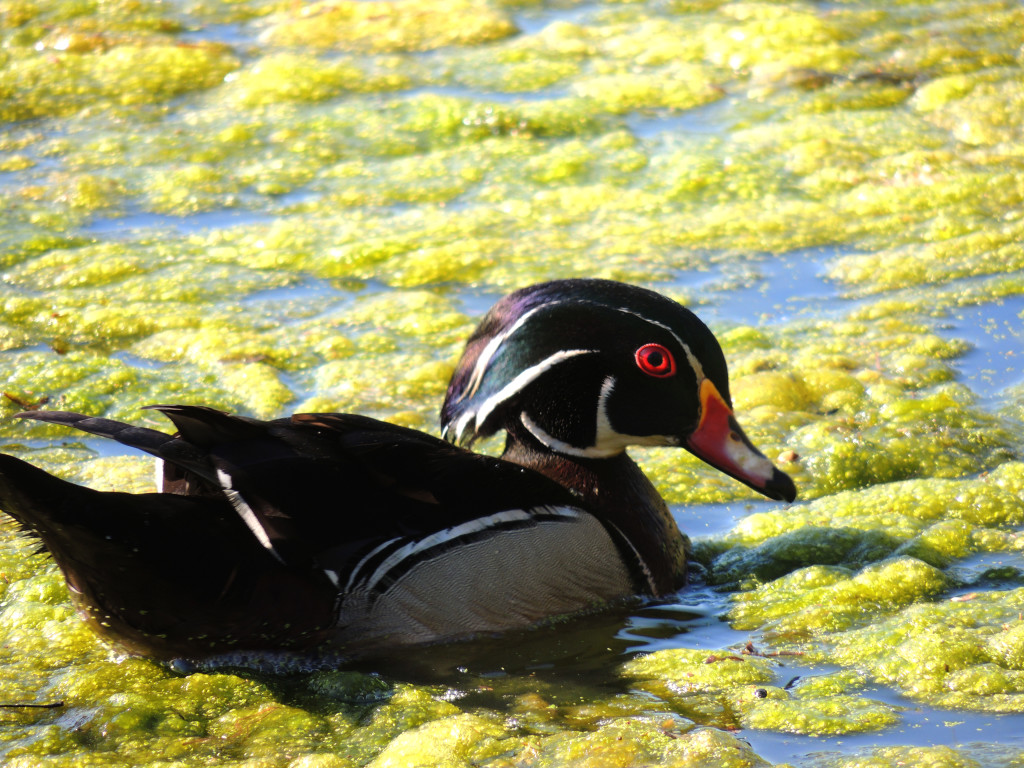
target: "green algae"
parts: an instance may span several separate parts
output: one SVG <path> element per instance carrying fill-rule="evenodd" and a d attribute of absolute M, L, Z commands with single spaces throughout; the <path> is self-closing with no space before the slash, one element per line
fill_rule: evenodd
<path fill-rule="evenodd" d="M 620 767 L 639 765 L 672 766 L 682 768 L 690 766 L 719 765 L 725 768 L 755 768 L 769 764 L 755 754 L 749 746 L 731 734 L 712 729 L 700 729 L 680 735 L 671 734 L 651 723 L 636 720 L 615 723 L 599 728 L 595 733 L 583 735 L 563 734 L 552 738 L 536 751 L 538 766 L 572 766 L 576 768 L 587 768 L 598 765 Z"/>
<path fill-rule="evenodd" d="M 948 585 L 944 575 L 937 569 L 913 558 L 904 556 L 885 560 L 866 566 L 856 573 L 837 566 L 812 565 L 792 572 L 755 590 L 736 595 L 730 616 L 735 626 L 742 628 L 766 628 L 779 635 L 804 636 L 853 627 L 867 615 L 882 616 L 908 604 L 939 594 Z"/>
<path fill-rule="evenodd" d="M 281 46 L 352 50 L 373 52 L 428 50 L 448 45 L 472 45 L 507 37 L 516 31 L 513 23 L 503 11 L 486 3 L 463 0 L 433 0 L 422 4 L 415 13 L 404 13 L 401 4 L 385 0 L 363 3 L 329 0 L 282 12 L 269 18 L 262 39 L 269 43 Z"/>
<path fill-rule="evenodd" d="M 501 748 L 493 744 L 506 735 L 504 728 L 477 715 L 463 713 L 431 722 L 400 734 L 369 764 L 375 768 L 401 768 L 405 766 L 423 766 L 456 767 L 466 765 L 470 760 L 479 761 L 481 755 Z"/>
<path fill-rule="evenodd" d="M 774 665 L 770 660 L 754 656 L 737 656 L 729 652 L 712 652 L 689 649 L 673 649 L 640 657 L 626 664 L 624 671 L 636 677 L 670 681 L 671 689 L 677 693 L 703 692 L 731 686 L 767 682 L 773 679 L 772 669 Z"/>
<path fill-rule="evenodd" d="M 885 686 L 926 707 L 1019 714 L 1024 698 L 1020 604 L 1022 401 L 1018 386 L 983 400 L 964 383 L 957 366 L 970 347 L 945 325 L 952 310 L 1024 295 L 1021 278 L 1021 9 L 1017 3 L 846 3 L 826 9 L 799 2 L 608 3 L 591 6 L 485 2 L 165 3 L 0 1 L 0 385 L 0 434 L 5 450 L 97 489 L 150 490 L 152 466 L 141 457 L 99 457 L 58 428 L 8 418 L 29 404 L 74 409 L 169 429 L 141 403 L 192 401 L 270 418 L 292 410 L 354 410 L 430 430 L 458 349 L 483 306 L 458 301 L 547 278 L 593 274 L 656 286 L 687 271 L 708 277 L 665 291 L 730 315 L 733 293 L 761 282 L 760 267 L 779 254 L 812 247 L 839 248 L 825 268 L 839 292 L 862 300 L 821 316 L 713 323 L 729 359 L 738 416 L 753 440 L 794 475 L 804 502 L 754 513 L 697 549 L 737 628 L 762 634 L 761 648 L 839 670 L 788 685 L 779 658 L 680 648 L 627 662 L 619 674 L 630 692 L 556 705 L 518 700 L 512 711 L 468 704 L 438 687 L 381 684 L 378 678 L 311 676 L 288 693 L 280 680 L 225 673 L 177 676 L 146 662 L 113 658 L 75 616 L 58 572 L 6 523 L 0 525 L 2 700 L 66 702 L 63 709 L 3 713 L 3 758 L 8 765 L 391 765 L 759 765 L 757 731 L 811 734 L 827 753 L 833 735 L 880 731 L 901 717 L 867 688 Z M 660 490 L 673 504 L 748 499 L 748 489 L 667 449 L 638 453 Z M 915 746 L 809 758 L 821 765 L 1013 765 L 1014 748 Z M 521 681 L 526 691 L 547 685 L 537 673 Z"/>
<path fill-rule="evenodd" d="M 576 94 L 593 102 L 599 109 L 615 114 L 622 114 L 640 109 L 668 108 L 673 109 L 687 109 L 716 100 L 721 94 L 703 71 L 696 67 L 676 67 L 675 69 L 645 76 L 631 75 L 604 75 L 575 81 L 573 89 Z"/>
<path fill-rule="evenodd" d="M 262 58 L 251 67 L 237 73 L 229 80 L 238 91 L 237 100 L 241 106 L 249 108 L 261 105 L 292 101 L 303 102 L 323 101 L 347 92 L 369 92 L 395 90 L 408 87 L 412 81 L 397 68 L 399 60 L 376 60 L 375 64 L 384 64 L 385 71 L 379 74 L 368 68 L 364 69 L 354 62 L 321 59 L 313 56 L 290 53 L 275 53 Z"/>
<path fill-rule="evenodd" d="M 960 480 L 915 480 L 877 486 L 858 492 L 847 492 L 820 499 L 798 510 L 774 511 L 754 514 L 739 523 L 729 537 L 732 542 L 748 546 L 785 533 L 796 532 L 810 525 L 833 530 L 847 528 L 887 535 L 898 541 L 907 541 L 927 531 L 937 554 L 950 558 L 962 556 L 970 550 L 955 542 L 963 541 L 963 532 L 979 533 L 986 528 L 1008 529 L 1020 525 L 1024 511 L 1018 490 L 1022 467 L 1019 462 L 1008 462 L 985 476 Z"/>
<path fill-rule="evenodd" d="M 1024 701 L 1021 691 L 1021 669 L 1019 620 L 1020 590 L 971 594 L 937 602 L 914 605 L 887 619 L 870 626 L 828 637 L 816 654 L 862 670 L 874 680 L 888 682 L 908 697 L 932 702 L 945 707 L 992 712 L 1020 712 Z"/>
<path fill-rule="evenodd" d="M 861 696 L 835 695 L 811 699 L 791 699 L 785 696 L 771 697 L 742 716 L 741 721 L 744 727 L 814 735 L 835 735 L 880 730 L 899 722 L 900 717 L 890 706 Z"/>
<path fill-rule="evenodd" d="M 853 57 L 839 44 L 845 35 L 840 26 L 797 4 L 787 7 L 755 2 L 726 4 L 723 9 L 727 21 L 707 24 L 702 31 L 705 55 L 716 64 L 738 70 L 753 66 L 820 67 L 831 68 L 841 66 Z"/>
<path fill-rule="evenodd" d="M 192 90 L 209 88 L 221 82 L 226 74 L 237 68 L 238 61 L 225 46 L 186 46 L 155 42 L 145 45 L 126 42 L 110 46 L 106 41 L 98 40 L 85 51 L 76 51 L 77 44 L 74 36 L 66 36 L 54 41 L 51 52 L 43 42 L 36 45 L 43 52 L 11 58 L 2 69 L 7 83 L 17 83 L 16 87 L 6 86 L 0 93 L 0 116 L 5 120 L 21 120 L 43 116 L 71 114 L 94 104 L 129 105 L 159 102 Z M 55 57 L 61 62 L 61 67 L 52 66 Z"/>
<path fill-rule="evenodd" d="M 1020 464 L 1006 464 L 984 480 L 949 482 L 957 491 L 941 497 L 921 493 L 916 481 L 889 488 L 912 505 L 904 508 L 903 520 L 889 516 L 887 504 L 865 492 L 847 494 L 847 501 L 863 505 L 857 519 L 872 509 L 888 520 L 872 535 L 891 534 L 898 542 L 916 528 L 922 532 L 905 539 L 895 553 L 912 553 L 933 563 L 932 567 L 909 557 L 883 559 L 856 572 L 849 568 L 859 557 L 839 547 L 828 548 L 828 536 L 814 543 L 826 549 L 825 562 L 845 561 L 848 566 L 816 565 L 801 568 L 736 596 L 732 617 L 738 626 L 756 626 L 773 634 L 786 648 L 795 644 L 812 658 L 859 670 L 875 681 L 889 683 L 908 696 L 947 707 L 994 712 L 1021 712 L 1021 666 L 1019 618 L 1020 590 L 972 592 L 937 601 L 928 599 L 943 593 L 948 579 L 936 570 L 973 552 L 1019 550 L 1017 535 L 1010 533 L 1020 522 Z M 792 561 L 814 562 L 815 548 L 801 545 L 808 529 L 799 529 L 800 536 L 781 534 L 742 554 L 730 549 L 721 556 L 727 569 L 742 571 L 744 559 L 752 563 L 750 574 L 766 559 L 765 551 L 782 551 Z M 831 498 L 814 503 L 823 512 L 841 509 L 841 498 L 838 507 L 830 507 Z M 761 527 L 753 519 L 748 533 Z M 773 562 L 779 568 L 786 562 L 781 558 Z M 984 535 L 990 525 L 996 535 Z M 927 522 L 950 515 L 929 526 Z M 885 555 L 885 545 L 876 554 Z"/>
<path fill-rule="evenodd" d="M 727 728 L 738 727 L 815 735 L 852 733 L 879 730 L 899 722 L 899 714 L 890 706 L 854 695 L 863 685 L 863 679 L 846 678 L 837 685 L 812 684 L 799 686 L 792 694 L 772 684 L 781 670 L 779 661 L 747 653 L 738 656 L 730 651 L 709 652 L 674 648 L 641 657 L 625 665 L 623 672 L 636 679 L 635 687 L 668 702 L 675 711 Z"/>
<path fill-rule="evenodd" d="M 897 768 L 912 761 L 914 765 L 930 768 L 980 768 L 981 763 L 951 747 L 945 746 L 919 746 L 914 748 L 902 747 L 879 747 L 858 755 L 827 757 L 815 763 L 826 768 Z M 1002 757 L 1008 762 L 991 762 L 992 765 L 1012 765 L 1013 761 L 1009 753 Z"/>

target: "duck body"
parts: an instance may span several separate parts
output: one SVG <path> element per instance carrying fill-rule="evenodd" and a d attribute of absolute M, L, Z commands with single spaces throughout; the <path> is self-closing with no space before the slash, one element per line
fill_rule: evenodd
<path fill-rule="evenodd" d="M 682 446 L 770 497 L 793 500 L 794 484 L 751 446 L 732 417 L 724 359 L 712 334 L 688 310 L 656 293 L 610 281 L 574 280 L 539 284 L 508 295 L 484 317 L 456 368 L 442 410 L 443 439 L 352 414 L 302 414 L 264 422 L 192 405 L 153 406 L 174 424 L 176 435 L 69 412 L 31 411 L 20 416 L 69 426 L 146 451 L 161 460 L 160 493 L 102 493 L 60 480 L 13 457 L 0 455 L 0 508 L 41 541 L 62 569 L 79 611 L 101 635 L 130 652 L 161 659 L 201 659 L 241 653 L 337 651 L 345 655 L 513 629 L 637 595 L 666 596 L 686 584 L 686 541 L 660 496 L 623 448 L 633 444 Z M 500 430 L 506 431 L 506 449 L 500 460 L 459 448 Z"/>

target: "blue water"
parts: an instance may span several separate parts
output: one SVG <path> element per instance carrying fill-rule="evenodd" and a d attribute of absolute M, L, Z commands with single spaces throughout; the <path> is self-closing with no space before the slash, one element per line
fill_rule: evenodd
<path fill-rule="evenodd" d="M 750 254 L 701 272 L 679 271 L 665 287 L 699 297 L 698 313 L 711 325 L 782 325 L 801 318 L 841 317 L 863 300 L 846 296 L 844 287 L 826 278 L 830 262 L 842 253 L 822 247 L 781 254 Z M 902 708 L 902 722 L 886 731 L 830 739 L 754 731 L 741 734 L 759 755 L 773 762 L 789 762 L 798 754 L 806 762 L 886 744 L 942 744 L 956 746 L 995 741 L 1024 749 L 1024 716 L 952 712 L 919 705 L 880 685 L 862 694 Z M 973 348 L 954 363 L 959 380 L 971 388 L 987 406 L 998 409 L 1008 388 L 1024 385 L 1024 296 L 955 309 L 948 317 L 935 319 L 935 329 L 946 337 L 967 340 Z M 724 619 L 729 609 L 729 595 L 699 587 L 683 592 L 672 604 L 640 608 L 598 633 L 599 639 L 614 636 L 620 655 L 682 646 L 712 650 L 759 643 L 758 634 L 732 629 Z M 130 237 L 167 231 L 178 234 L 270 222 L 276 216 L 265 211 L 233 209 L 180 217 L 141 213 L 89 222 L 83 233 L 100 237 Z M 714 136 L 734 126 L 736 101 L 728 97 L 680 114 L 653 113 L 625 117 L 625 125 L 642 141 L 659 142 L 679 136 Z M 696 505 L 674 510 L 683 528 L 694 538 L 720 536 L 746 515 L 777 506 L 769 502 L 744 501 L 724 504 Z M 262 308 L 284 301 L 314 301 L 329 313 L 345 307 L 353 300 L 351 291 L 340 290 L 327 281 L 310 278 L 300 284 L 252 294 L 240 300 L 243 307 Z M 556 20 L 583 22 L 597 8 L 584 5 L 562 10 L 524 11 L 516 20 L 524 32 L 536 31 Z M 1024 555 L 1010 554 L 966 558 L 951 571 L 966 577 L 996 566 L 1024 569 Z M 213 25 L 189 34 L 190 39 L 223 41 L 243 47 L 251 42 L 252 31 L 237 24 Z M 479 318 L 501 295 L 479 288 L 463 290 L 454 295 L 466 314 Z M 782 685 L 797 677 L 825 674 L 834 670 L 809 666 L 789 657 L 779 667 L 776 683 Z M 85 440 L 103 455 L 122 454 L 126 449 L 110 441 Z M 125 353 L 114 355 L 134 366 L 153 367 L 160 365 Z M 515 98 L 547 99 L 561 94 L 557 87 Z M 301 190 L 277 202 L 284 205 L 301 200 L 310 193 Z M 451 87 L 444 92 L 478 98 L 480 93 Z M 369 282 L 362 290 L 371 293 L 389 290 L 385 285 Z M 499 674 L 498 669 L 478 669 L 480 675 Z M 485 94 L 490 99 L 514 98 L 507 94 Z M 0 173 L 0 187 L 10 175 Z"/>

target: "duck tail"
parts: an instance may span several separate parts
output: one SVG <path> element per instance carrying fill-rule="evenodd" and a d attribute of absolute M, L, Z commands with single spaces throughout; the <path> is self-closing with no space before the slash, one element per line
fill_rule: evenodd
<path fill-rule="evenodd" d="M 12 456 L 0 454 L 0 511 L 16 521 L 22 531 L 39 540 L 62 570 L 69 585 L 76 592 L 89 591 L 89 586 L 106 580 L 123 578 L 147 559 L 152 560 L 151 532 L 146 519 L 163 518 L 165 522 L 173 515 L 179 515 L 182 526 L 201 514 L 216 519 L 216 510 L 210 511 L 206 499 L 161 498 L 158 494 L 135 495 L 116 492 L 101 492 L 66 481 Z M 175 536 L 165 534 L 165 539 L 170 546 L 174 545 Z"/>
<path fill-rule="evenodd" d="M 248 544 L 247 530 L 227 502 L 215 497 L 194 496 L 186 497 L 163 493 L 102 492 L 66 481 L 12 456 L 0 454 L 0 511 L 14 519 L 24 531 L 38 538 L 55 559 L 74 588 L 74 573 L 108 573 L 133 565 L 167 566 L 187 561 L 190 554 L 210 559 L 236 537 Z"/>
<path fill-rule="evenodd" d="M 49 540 L 67 525 L 70 511 L 87 505 L 84 497 L 98 492 L 67 482 L 12 456 L 0 453 L 0 509 L 18 523 L 22 529 L 42 539 L 49 549 Z"/>
<path fill-rule="evenodd" d="M 190 495 L 212 491 L 219 492 L 220 487 L 214 470 L 210 464 L 205 450 L 180 437 L 149 428 L 131 425 L 109 419 L 62 411 L 35 410 L 16 414 L 16 417 L 66 426 L 97 436 L 114 440 L 122 444 L 148 453 L 164 463 L 158 470 L 162 491 L 175 494 Z M 181 406 L 149 406 L 159 410 L 188 409 Z M 195 407 L 196 410 L 215 411 Z"/>
<path fill-rule="evenodd" d="M 112 439 L 125 445 L 159 456 L 167 445 L 176 442 L 176 437 L 159 431 L 143 427 L 139 427 L 108 419 L 89 416 L 73 412 L 41 410 L 20 412 L 14 417 L 68 426 L 96 436 Z"/>
<path fill-rule="evenodd" d="M 335 617 L 336 590 L 326 579 L 310 588 L 308 574 L 278 563 L 251 534 L 228 501 L 221 496 L 102 492 L 69 483 L 14 457 L 0 454 L 0 509 L 42 542 L 64 574 L 74 605 L 99 634 L 128 651 L 165 659 L 227 652 L 231 650 L 315 646 L 327 637 Z"/>

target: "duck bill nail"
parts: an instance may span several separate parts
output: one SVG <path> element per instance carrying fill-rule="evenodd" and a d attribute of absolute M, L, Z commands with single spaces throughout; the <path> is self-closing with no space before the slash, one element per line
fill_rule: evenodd
<path fill-rule="evenodd" d="M 795 485 L 789 476 L 777 469 L 749 440 L 736 420 L 731 409 L 711 381 L 706 378 L 700 385 L 701 418 L 697 427 L 686 440 L 685 447 L 702 460 L 771 499 L 793 502 L 796 495 Z"/>

